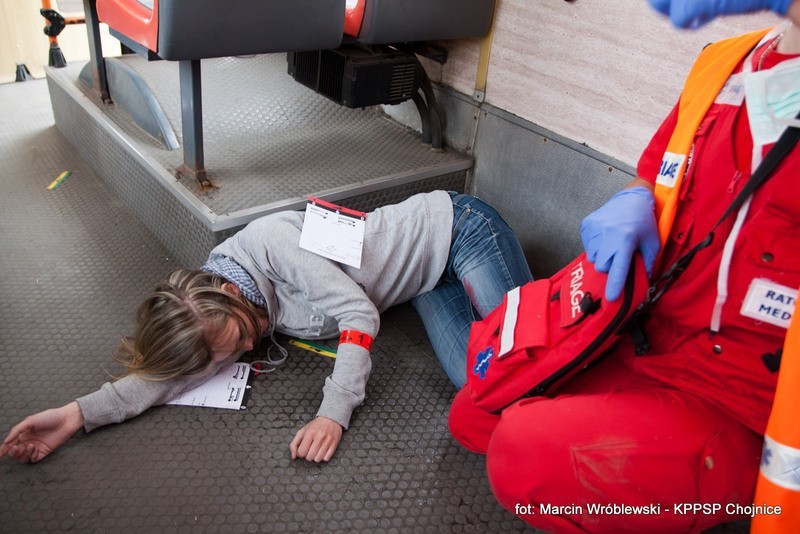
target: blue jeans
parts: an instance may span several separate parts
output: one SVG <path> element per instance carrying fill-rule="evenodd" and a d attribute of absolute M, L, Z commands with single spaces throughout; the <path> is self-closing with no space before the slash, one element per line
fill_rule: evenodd
<path fill-rule="evenodd" d="M 532 280 L 532 275 L 515 233 L 491 206 L 472 196 L 452 193 L 454 217 L 449 259 L 441 280 L 433 290 L 416 297 L 411 301 L 421 317 L 434 350 L 448 376 L 456 387 L 461 388 L 466 382 L 466 351 L 471 323 L 480 320 L 500 304 L 507 292 Z"/>

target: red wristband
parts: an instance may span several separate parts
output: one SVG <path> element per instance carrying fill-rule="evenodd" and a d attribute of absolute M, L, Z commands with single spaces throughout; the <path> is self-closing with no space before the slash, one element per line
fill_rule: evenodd
<path fill-rule="evenodd" d="M 349 343 L 358 345 L 370 352 L 373 340 L 372 337 L 367 334 L 353 330 L 344 330 L 341 334 L 339 341 L 339 344 Z"/>

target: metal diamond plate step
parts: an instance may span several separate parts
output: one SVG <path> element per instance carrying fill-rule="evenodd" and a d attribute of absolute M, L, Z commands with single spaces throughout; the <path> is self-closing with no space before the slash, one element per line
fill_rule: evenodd
<path fill-rule="evenodd" d="M 81 63 L 47 71 L 56 125 L 124 201 L 183 263 L 197 263 L 214 244 L 256 217 L 281 209 L 300 209 L 310 193 L 361 209 L 370 209 L 387 202 L 398 202 L 413 193 L 435 189 L 463 190 L 472 158 L 452 151 L 436 151 L 421 143 L 419 136 L 385 117 L 378 107 L 358 110 L 343 108 L 295 82 L 287 73 L 284 54 L 206 60 L 202 62 L 205 156 L 208 175 L 215 188 L 205 193 L 193 179 L 178 176 L 176 170 L 183 162 L 182 150 L 169 150 L 134 124 L 127 112 L 116 106 L 103 106 L 80 78 Z M 180 105 L 177 62 L 150 62 L 133 55 L 111 60 L 121 61 L 139 73 L 160 104 L 180 140 L 181 136 Z"/>

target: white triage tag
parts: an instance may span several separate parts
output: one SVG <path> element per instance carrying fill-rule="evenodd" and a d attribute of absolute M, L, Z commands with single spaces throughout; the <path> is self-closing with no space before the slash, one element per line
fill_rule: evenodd
<path fill-rule="evenodd" d="M 686 160 L 686 156 L 681 154 L 666 152 L 663 157 L 659 172 L 656 178 L 656 183 L 670 188 L 674 187 L 679 171 Z"/>
<path fill-rule="evenodd" d="M 365 231 L 365 213 L 341 207 L 314 197 L 309 197 L 299 244 L 301 248 L 330 259 L 360 269 Z"/>
<path fill-rule="evenodd" d="M 798 295 L 798 289 L 781 285 L 766 279 L 758 278 L 752 280 L 741 309 L 741 315 L 755 319 L 784 328 L 788 328 L 795 306 Z"/>

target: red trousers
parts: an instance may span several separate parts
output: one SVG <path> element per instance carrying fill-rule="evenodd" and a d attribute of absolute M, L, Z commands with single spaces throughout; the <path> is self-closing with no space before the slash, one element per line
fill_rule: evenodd
<path fill-rule="evenodd" d="M 742 517 L 742 508 L 735 505 L 751 505 L 761 453 L 762 438 L 706 401 L 635 374 L 615 360 L 608 359 L 571 380 L 556 397 L 525 399 L 506 409 L 499 417 L 476 408 L 464 390 L 457 395 L 450 412 L 450 429 L 454 437 L 471 451 L 486 454 L 488 475 L 494 493 L 504 507 L 535 527 L 553 532 L 673 532 L 698 531 Z"/>

